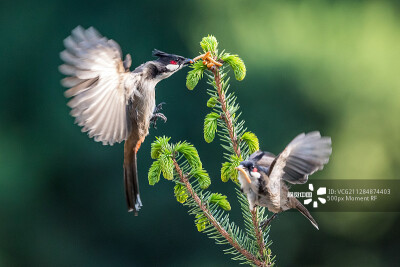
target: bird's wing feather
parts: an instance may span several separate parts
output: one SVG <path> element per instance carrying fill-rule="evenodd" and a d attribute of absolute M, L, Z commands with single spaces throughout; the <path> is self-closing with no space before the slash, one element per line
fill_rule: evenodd
<path fill-rule="evenodd" d="M 250 155 L 251 156 L 247 159 L 250 161 L 251 161 L 255 162 L 258 165 L 260 166 L 269 167 L 276 157 L 276 156 L 269 152 L 257 151 Z"/>
<path fill-rule="evenodd" d="M 293 184 L 300 184 L 304 183 L 308 180 L 308 176 L 318 170 L 322 170 L 324 165 L 329 162 L 329 157 L 332 151 L 331 144 L 331 139 L 328 137 L 321 137 L 320 132 L 311 132 L 307 134 L 302 133 L 292 140 L 284 150 L 274 161 L 270 166 L 268 187 L 272 202 L 275 207 L 279 208 L 281 199 L 280 191 L 281 189 L 281 181 L 284 180 Z"/>
<path fill-rule="evenodd" d="M 60 72 L 69 76 L 62 80 L 62 85 L 70 89 L 65 92 L 65 96 L 73 98 L 68 102 L 68 106 L 71 107 L 71 115 L 76 118 L 75 122 L 82 127 L 82 131 L 87 133 L 97 141 L 112 145 L 116 142 L 120 142 L 126 139 L 128 134 L 127 111 L 126 112 L 127 97 L 133 96 L 136 90 L 136 82 L 140 74 L 131 73 L 126 71 L 123 65 L 121 48 L 116 42 L 100 35 L 95 29 L 91 27 L 86 30 L 79 26 L 73 30 L 71 35 L 64 40 L 65 50 L 61 52 L 60 57 L 65 63 L 59 67 Z"/>
<path fill-rule="evenodd" d="M 293 184 L 302 184 L 307 182 L 308 176 L 318 170 L 322 170 L 324 165 L 328 162 L 332 151 L 331 144 L 331 137 L 321 137 L 320 132 L 311 132 L 307 134 L 302 133 L 292 140 L 282 153 L 278 156 L 272 166 L 269 176 L 271 180 L 276 179 L 282 179 Z"/>

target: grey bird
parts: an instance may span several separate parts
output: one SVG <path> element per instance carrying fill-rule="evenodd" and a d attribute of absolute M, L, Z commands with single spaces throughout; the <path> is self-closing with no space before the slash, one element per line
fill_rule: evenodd
<path fill-rule="evenodd" d="M 238 178 L 241 185 L 242 192 L 247 195 L 250 209 L 253 210 L 256 205 L 266 207 L 275 214 L 261 224 L 264 229 L 278 213 L 291 209 L 298 209 L 318 230 L 318 225 L 307 209 L 295 197 L 289 196 L 289 188 L 288 184 L 303 184 L 307 182 L 308 176 L 319 170 L 323 169 L 324 165 L 328 163 L 332 150 L 330 137 L 321 137 L 320 133 L 315 131 L 306 134 L 302 133 L 292 140 L 286 148 L 277 157 L 269 152 L 258 151 L 252 154 L 248 159 L 244 161 L 236 168 L 239 172 Z"/>
<path fill-rule="evenodd" d="M 129 211 L 134 211 L 136 216 L 142 205 L 139 193 L 139 186 L 137 170 L 137 151 L 149 132 L 150 123 L 156 123 L 157 118 L 161 118 L 166 122 L 166 118 L 160 111 L 162 103 L 156 107 L 155 94 L 155 87 L 158 82 L 167 78 L 192 62 L 192 60 L 181 56 L 165 53 L 154 49 L 153 54 L 157 59 L 149 61 L 130 71 L 131 57 L 128 53 L 123 61 L 120 46 L 113 40 L 107 39 L 92 27 L 85 29 L 79 26 L 73 30 L 71 35 L 64 40 L 65 50 L 59 54 L 64 63 L 59 68 L 60 72 L 68 76 L 61 81 L 62 85 L 71 89 L 65 90 L 65 97 L 72 98 L 67 105 L 72 109 L 70 113 L 75 119 L 75 123 L 82 127 L 82 132 L 88 132 L 89 137 L 106 145 L 111 145 L 125 141 L 124 148 L 124 181 L 126 198 Z"/>

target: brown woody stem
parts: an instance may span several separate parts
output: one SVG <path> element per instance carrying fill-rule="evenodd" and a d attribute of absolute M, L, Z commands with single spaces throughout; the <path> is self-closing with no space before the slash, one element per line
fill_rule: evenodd
<path fill-rule="evenodd" d="M 230 138 L 232 142 L 233 148 L 237 156 L 240 158 L 240 146 L 239 148 L 237 137 L 234 131 L 231 115 L 226 105 L 225 95 L 222 89 L 221 78 L 219 72 L 219 71 L 216 67 L 213 71 L 215 81 L 219 98 L 219 102 L 221 103 L 221 107 L 224 114 L 223 118 L 227 126 Z"/>
<path fill-rule="evenodd" d="M 227 127 L 234 151 L 239 158 L 241 158 L 241 154 L 239 145 L 237 137 L 234 131 L 231 114 L 227 108 L 225 94 L 222 89 L 221 79 L 220 74 L 217 68 L 213 70 L 213 72 L 215 81 L 219 98 L 219 102 L 221 103 L 221 107 L 224 114 L 221 118 L 224 120 Z M 261 231 L 259 226 L 257 213 L 258 209 L 257 207 L 251 211 L 253 224 L 255 233 L 257 240 L 256 239 L 259 249 L 260 258 L 264 258 L 265 252 L 265 247 L 263 235 Z"/>
<path fill-rule="evenodd" d="M 184 183 L 188 191 L 197 204 L 201 209 L 206 217 L 209 221 L 217 230 L 230 244 L 233 247 L 240 253 L 246 257 L 249 261 L 253 262 L 256 266 L 260 266 L 265 267 L 269 265 L 262 261 L 261 261 L 256 257 L 238 244 L 222 226 L 221 226 L 208 209 L 206 205 L 205 205 L 194 191 L 191 186 L 187 178 L 183 173 L 178 163 L 174 157 L 173 159 L 174 167 L 179 176 L 182 183 Z"/>
<path fill-rule="evenodd" d="M 264 243 L 263 234 L 259 226 L 257 212 L 258 214 L 258 208 L 256 207 L 251 211 L 252 217 L 252 221 L 254 226 L 255 234 L 257 238 L 257 242 L 259 247 L 259 251 L 260 257 L 264 259 L 266 255 L 268 257 L 267 262 L 270 262 L 270 255 L 267 254 Z"/>

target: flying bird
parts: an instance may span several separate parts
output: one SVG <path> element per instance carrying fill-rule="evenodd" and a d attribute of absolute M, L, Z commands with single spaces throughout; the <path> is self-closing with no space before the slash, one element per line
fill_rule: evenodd
<path fill-rule="evenodd" d="M 277 157 L 269 152 L 258 151 L 254 153 L 246 160 L 241 162 L 236 169 L 239 171 L 238 176 L 242 192 L 247 195 L 250 209 L 252 210 L 256 205 L 266 207 L 275 214 L 266 221 L 262 222 L 262 227 L 265 228 L 278 213 L 291 209 L 298 209 L 318 230 L 318 225 L 307 209 L 295 197 L 289 196 L 289 188 L 288 184 L 303 184 L 307 182 L 308 176 L 319 170 L 323 169 L 324 165 L 328 163 L 332 150 L 330 137 L 321 137 L 320 132 L 311 132 L 306 134 L 302 133 L 292 140 L 286 148 Z"/>
<path fill-rule="evenodd" d="M 162 103 L 156 106 L 155 95 L 155 87 L 158 82 L 169 77 L 193 61 L 181 56 L 166 53 L 155 49 L 152 54 L 158 59 L 148 61 L 130 72 L 131 57 L 128 53 L 123 61 L 121 47 L 113 40 L 104 37 L 92 27 L 85 29 L 79 26 L 73 30 L 71 35 L 64 40 L 65 50 L 59 54 L 64 63 L 59 68 L 60 72 L 68 76 L 61 81 L 62 85 L 68 88 L 65 92 L 65 96 L 72 99 L 67 104 L 71 109 L 70 113 L 75 119 L 75 123 L 82 127 L 82 132 L 88 132 L 89 137 L 106 145 L 111 145 L 125 141 L 124 148 L 124 181 L 126 198 L 129 211 L 134 211 L 136 216 L 142 205 L 139 193 L 139 186 L 137 170 L 137 153 L 142 143 L 149 132 L 150 123 L 156 123 L 158 117 L 166 121 L 166 117 L 160 111 Z"/>

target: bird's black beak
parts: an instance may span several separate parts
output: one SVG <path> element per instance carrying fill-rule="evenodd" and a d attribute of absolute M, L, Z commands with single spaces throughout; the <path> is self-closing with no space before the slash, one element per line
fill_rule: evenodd
<path fill-rule="evenodd" d="M 194 62 L 192 59 L 188 58 L 187 57 L 183 63 L 184 66 L 191 64 Z"/>

